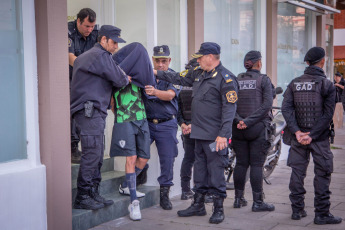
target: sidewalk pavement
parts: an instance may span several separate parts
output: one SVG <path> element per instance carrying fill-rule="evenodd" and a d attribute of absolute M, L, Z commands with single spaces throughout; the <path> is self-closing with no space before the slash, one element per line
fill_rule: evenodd
<path fill-rule="evenodd" d="M 142 210 L 142 221 L 131 221 L 128 216 L 117 219 L 92 228 L 94 230 L 112 230 L 116 229 L 127 230 L 139 229 L 137 230 L 157 230 L 161 229 L 168 230 L 181 230 L 232 229 L 255 230 L 311 230 L 332 229 L 345 230 L 345 127 L 336 131 L 335 143 L 332 151 L 334 154 L 334 173 L 332 174 L 331 189 L 332 193 L 331 198 L 331 213 L 336 216 L 343 218 L 343 223 L 336 225 L 317 225 L 313 224 L 314 214 L 313 164 L 311 160 L 305 181 L 305 188 L 307 192 L 305 199 L 306 209 L 308 216 L 300 220 L 291 220 L 291 211 L 288 186 L 291 170 L 286 164 L 286 160 L 280 161 L 270 178 L 271 186 L 264 183 L 265 201 L 275 205 L 275 211 L 271 212 L 263 212 L 255 213 L 251 211 L 252 200 L 251 189 L 248 182 L 246 186 L 245 197 L 248 201 L 248 206 L 238 209 L 232 207 L 234 199 L 234 191 L 230 189 L 227 193 L 229 197 L 225 199 L 224 205 L 225 219 L 221 224 L 209 224 L 208 221 L 212 213 L 212 205 L 206 203 L 207 215 L 200 217 L 177 217 L 176 211 L 187 208 L 191 203 L 191 201 L 182 201 L 179 196 L 172 199 L 173 206 L 173 210 L 169 211 L 161 209 L 159 205 L 146 209 Z"/>

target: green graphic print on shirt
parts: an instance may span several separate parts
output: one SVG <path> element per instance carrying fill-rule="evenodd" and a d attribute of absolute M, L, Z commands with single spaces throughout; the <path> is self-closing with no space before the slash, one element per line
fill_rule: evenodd
<path fill-rule="evenodd" d="M 114 94 L 115 102 L 115 117 L 116 115 L 115 122 L 118 123 L 134 121 L 146 119 L 146 114 L 144 104 L 142 99 L 142 95 L 141 90 L 138 86 L 132 84 L 128 84 L 128 85 L 118 91 Z"/>

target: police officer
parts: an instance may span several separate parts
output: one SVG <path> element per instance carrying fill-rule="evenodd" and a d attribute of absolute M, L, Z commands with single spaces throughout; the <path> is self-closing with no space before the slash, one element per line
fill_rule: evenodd
<path fill-rule="evenodd" d="M 99 32 L 98 43 L 88 51 L 80 55 L 74 62 L 73 76 L 71 86 L 71 116 L 75 119 L 77 128 L 80 132 L 82 150 L 82 154 L 77 182 L 78 190 L 74 205 L 75 209 L 88 209 L 95 210 L 114 203 L 112 200 L 106 200 L 99 195 L 99 185 L 101 181 L 101 175 L 100 171 L 103 161 L 105 120 L 107 115 L 107 109 L 109 109 L 112 92 L 114 87 L 120 88 L 128 84 L 129 81 L 127 76 L 115 63 L 111 55 L 118 47 L 118 42 L 126 42 L 120 36 L 120 29 L 110 25 L 103 25 Z"/>
<path fill-rule="evenodd" d="M 293 135 L 287 163 L 292 169 L 289 186 L 292 211 L 292 220 L 299 220 L 307 215 L 305 209 L 304 196 L 306 192 L 304 188 L 304 182 L 311 152 L 314 162 L 314 184 L 315 196 L 314 201 L 315 213 L 314 224 L 339 224 L 343 219 L 334 216 L 329 212 L 330 206 L 330 192 L 329 188 L 331 180 L 331 174 L 333 171 L 333 155 L 330 150 L 329 135 L 329 127 L 335 108 L 335 87 L 326 77 L 323 68 L 325 61 L 325 52 L 323 48 L 319 47 L 312 47 L 306 54 L 304 60 L 308 65 L 303 75 L 292 80 L 285 92 L 282 107 L 282 112 L 289 129 Z"/>
<path fill-rule="evenodd" d="M 68 33 L 69 71 L 69 79 L 71 84 L 74 61 L 79 55 L 92 48 L 97 41 L 98 31 L 95 27 L 96 21 L 96 13 L 92 9 L 88 8 L 82 8 L 77 15 L 77 20 L 68 23 Z M 79 141 L 78 132 L 76 129 L 75 122 L 71 118 L 71 157 L 72 163 L 80 163 L 81 152 L 78 149 L 78 145 Z"/>
<path fill-rule="evenodd" d="M 178 123 L 181 128 L 182 132 L 181 139 L 182 137 L 184 151 L 185 151 L 181 166 L 180 174 L 181 180 L 181 187 L 182 191 L 181 196 L 181 200 L 185 200 L 189 199 L 193 197 L 194 193 L 190 188 L 190 184 L 193 165 L 195 160 L 195 156 L 194 152 L 195 146 L 195 139 L 190 138 L 191 128 L 191 113 L 192 91 L 192 87 L 182 87 L 181 91 L 178 98 L 178 113 L 177 117 Z M 188 63 L 185 68 L 193 70 L 197 66 L 199 65 L 196 58 L 192 58 Z"/>
<path fill-rule="evenodd" d="M 195 139 L 194 190 L 195 192 L 193 204 L 185 210 L 178 211 L 177 215 L 181 217 L 194 216 L 202 216 L 207 214 L 205 208 L 205 194 L 209 193 L 213 194 L 214 207 L 212 215 L 208 222 L 216 224 L 221 223 L 224 219 L 223 202 L 226 197 L 226 186 L 224 174 L 224 169 L 228 163 L 227 152 L 228 141 L 232 132 L 232 124 L 236 109 L 237 93 L 237 82 L 235 76 L 220 63 L 220 46 L 212 42 L 206 42 L 201 44 L 199 51 L 191 57 L 196 58 L 201 67 L 197 67 L 192 71 L 186 70 L 180 73 L 156 71 L 158 79 L 166 80 L 175 84 L 186 86 L 193 86 L 192 97 L 192 114 L 191 137 Z"/>
<path fill-rule="evenodd" d="M 160 206 L 165 210 L 172 210 L 172 205 L 169 198 L 169 190 L 172 185 L 173 187 L 173 169 L 175 158 L 178 153 L 177 144 L 178 142 L 176 136 L 178 127 L 176 118 L 178 107 L 177 98 L 180 87 L 164 81 L 157 80 L 157 84 L 156 87 L 149 85 L 145 86 L 145 91 L 148 96 L 143 98 L 147 115 L 147 119 L 149 123 L 151 142 L 155 141 L 157 148 L 160 162 L 161 174 L 157 179 L 160 185 Z M 153 51 L 154 53 L 152 58 L 154 69 L 165 71 L 169 70 L 172 71 L 169 67 L 171 60 L 169 47 L 165 45 L 154 47 Z"/>
<path fill-rule="evenodd" d="M 272 119 L 271 109 L 273 101 L 272 88 L 272 84 L 268 76 L 260 73 L 262 66 L 260 51 L 250 51 L 245 55 L 244 62 L 244 67 L 248 70 L 244 73 L 239 74 L 237 78 L 239 86 L 237 108 L 236 116 L 234 120 L 233 127 L 232 145 L 236 153 L 236 164 L 234 172 L 235 200 L 233 206 L 235 208 L 240 208 L 247 205 L 247 201 L 244 198 L 244 191 L 246 179 L 246 171 L 250 165 L 250 180 L 253 196 L 253 200 L 252 211 L 256 212 L 263 211 L 273 211 L 276 207 L 263 201 L 263 186 L 262 188 L 263 178 L 262 169 L 270 143 L 267 139 L 269 130 L 270 123 Z"/>
<path fill-rule="evenodd" d="M 343 92 L 345 84 L 344 78 L 343 80 L 341 73 L 337 72 L 334 77 L 334 84 L 336 87 L 336 103 L 342 102 L 343 96 Z"/>

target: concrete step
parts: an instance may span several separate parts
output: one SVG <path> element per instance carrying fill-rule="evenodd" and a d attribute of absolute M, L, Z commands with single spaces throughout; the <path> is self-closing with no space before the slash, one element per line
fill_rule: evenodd
<path fill-rule="evenodd" d="M 73 230 L 85 230 L 109 221 L 115 219 L 125 216 L 129 214 L 128 210 L 128 206 L 130 202 L 130 197 L 128 196 L 120 195 L 117 190 L 115 192 L 106 194 L 103 196 L 107 199 L 112 199 L 114 202 L 114 204 L 101 209 L 95 211 L 78 209 L 72 209 L 73 218 L 72 222 Z M 140 204 L 140 208 L 142 209 L 150 207 L 159 203 L 159 187 L 149 186 L 139 186 L 138 190 L 145 193 L 145 197 L 139 198 Z"/>
<path fill-rule="evenodd" d="M 101 168 L 101 172 L 115 171 L 114 170 L 114 158 L 107 158 L 103 159 L 103 164 Z M 77 179 L 79 170 L 79 164 L 72 164 L 72 165 L 71 169 L 72 181 Z"/>
<path fill-rule="evenodd" d="M 102 173 L 102 180 L 100 186 L 100 194 L 102 195 L 110 193 L 118 193 L 118 189 L 120 185 L 125 179 L 125 172 L 119 171 L 108 171 Z M 72 200 L 74 201 L 77 191 L 77 181 L 76 179 L 72 181 Z M 140 187 L 138 187 L 139 192 L 140 191 Z"/>

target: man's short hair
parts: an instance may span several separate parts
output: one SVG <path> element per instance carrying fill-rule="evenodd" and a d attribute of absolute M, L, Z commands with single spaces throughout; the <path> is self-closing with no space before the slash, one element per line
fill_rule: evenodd
<path fill-rule="evenodd" d="M 81 9 L 77 15 L 77 19 L 80 19 L 80 23 L 83 23 L 85 18 L 89 17 L 88 20 L 88 21 L 92 23 L 95 22 L 96 18 L 96 14 L 92 9 L 88 8 L 84 8 L 82 9 Z"/>
<path fill-rule="evenodd" d="M 220 60 L 220 54 L 213 54 L 213 55 L 216 60 Z"/>

